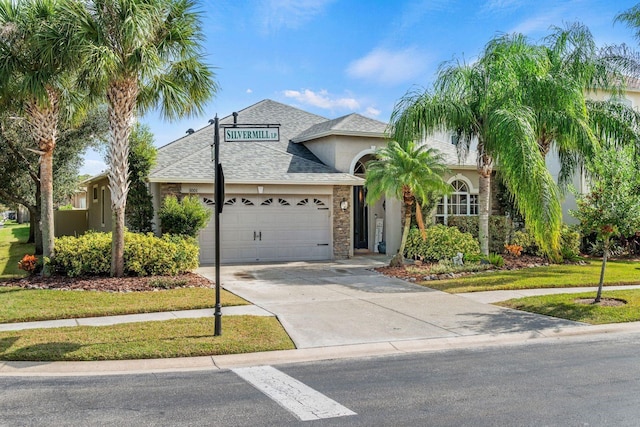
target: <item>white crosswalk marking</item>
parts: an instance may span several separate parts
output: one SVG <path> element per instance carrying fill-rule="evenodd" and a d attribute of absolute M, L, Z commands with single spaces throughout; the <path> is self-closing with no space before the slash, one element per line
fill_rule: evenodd
<path fill-rule="evenodd" d="M 232 371 L 303 421 L 307 421 L 328 418 L 355 415 L 357 414 L 299 381 L 270 366 L 257 366 L 259 367 L 237 368 Z"/>

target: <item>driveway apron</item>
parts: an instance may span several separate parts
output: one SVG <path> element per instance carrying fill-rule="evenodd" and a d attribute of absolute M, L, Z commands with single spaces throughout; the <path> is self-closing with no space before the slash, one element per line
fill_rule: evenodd
<path fill-rule="evenodd" d="M 544 330 L 581 325 L 579 323 L 487 305 L 470 299 L 430 289 L 399 279 L 387 277 L 374 271 L 374 267 L 383 265 L 382 258 L 358 257 L 347 261 L 319 263 L 306 262 L 233 266 L 221 266 L 221 282 L 225 289 L 276 315 L 298 348 L 306 348 L 422 339 L 445 338 L 472 335 L 495 335 L 513 332 L 539 333 Z M 212 280 L 215 276 L 214 267 L 201 267 L 198 272 Z"/>

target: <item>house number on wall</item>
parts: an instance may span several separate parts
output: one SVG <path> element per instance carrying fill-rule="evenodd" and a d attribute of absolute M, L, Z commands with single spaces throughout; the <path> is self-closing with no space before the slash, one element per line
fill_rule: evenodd
<path fill-rule="evenodd" d="M 199 193 L 198 188 L 189 188 L 189 193 L 194 194 L 194 193 L 198 193 L 198 191 Z"/>

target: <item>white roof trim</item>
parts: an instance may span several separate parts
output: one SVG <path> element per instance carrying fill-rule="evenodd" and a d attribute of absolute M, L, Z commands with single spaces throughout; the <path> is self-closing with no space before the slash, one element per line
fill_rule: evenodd
<path fill-rule="evenodd" d="M 387 139 L 386 133 L 375 132 L 355 131 L 342 131 L 330 130 L 306 136 L 299 138 L 293 138 L 291 141 L 295 143 L 299 143 L 321 138 L 329 136 L 348 136 L 367 137 Z"/>
<path fill-rule="evenodd" d="M 364 179 L 357 177 L 351 177 L 353 178 L 342 180 L 313 180 L 305 181 L 271 180 L 252 181 L 246 180 L 225 180 L 225 185 L 244 185 L 248 184 L 253 185 L 302 185 L 307 186 L 348 185 L 363 185 Z M 177 178 L 150 179 L 149 183 L 170 183 L 193 184 L 213 184 L 214 180 L 191 179 Z"/>

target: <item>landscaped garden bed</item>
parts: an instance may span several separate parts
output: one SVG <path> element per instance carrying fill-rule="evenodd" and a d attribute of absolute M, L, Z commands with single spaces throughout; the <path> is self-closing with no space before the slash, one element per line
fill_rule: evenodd
<path fill-rule="evenodd" d="M 26 289 L 45 289 L 78 290 L 117 292 L 156 291 L 164 289 L 189 288 L 211 288 L 215 286 L 213 282 L 197 274 L 191 273 L 185 273 L 177 276 L 111 277 L 92 276 L 88 277 L 71 277 L 59 275 L 54 275 L 50 277 L 30 276 L 22 278 L 9 280 L 0 282 L 0 286 L 9 287 L 18 287 Z"/>

